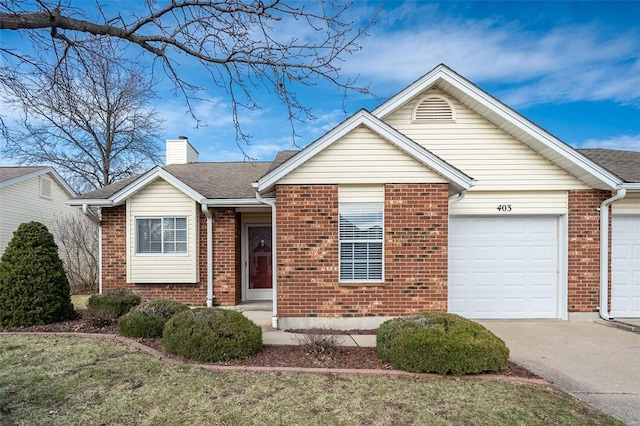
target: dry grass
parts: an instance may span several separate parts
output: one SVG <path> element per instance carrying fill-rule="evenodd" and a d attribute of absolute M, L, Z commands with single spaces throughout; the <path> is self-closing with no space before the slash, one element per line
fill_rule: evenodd
<path fill-rule="evenodd" d="M 113 342 L 64 337 L 0 336 L 0 425 L 190 425 L 210 424 L 233 425 L 388 425 L 420 424 L 439 425 L 493 425 L 497 424 L 538 425 L 621 425 L 616 420 L 565 394 L 541 387 L 508 383 L 450 379 L 438 380 L 329 376 L 294 374 L 216 373 L 187 366 L 172 366 Z"/>
<path fill-rule="evenodd" d="M 87 307 L 87 302 L 91 295 L 92 294 L 87 294 L 89 295 L 71 295 L 71 299 L 75 309 L 86 309 Z"/>

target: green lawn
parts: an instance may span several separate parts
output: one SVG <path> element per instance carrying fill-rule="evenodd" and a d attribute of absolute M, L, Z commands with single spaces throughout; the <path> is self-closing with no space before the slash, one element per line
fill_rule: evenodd
<path fill-rule="evenodd" d="M 86 309 L 88 300 L 91 295 L 71 295 L 71 299 L 75 309 Z"/>
<path fill-rule="evenodd" d="M 428 425 L 622 425 L 618 421 L 565 394 L 537 386 L 485 381 L 450 379 L 439 380 L 375 377 L 329 376 L 297 374 L 218 373 L 205 371 L 189 366 L 171 366 L 114 342 L 67 337 L 11 336 L 0 334 L 0 425 L 327 425 L 405 425 L 409 424 Z"/>

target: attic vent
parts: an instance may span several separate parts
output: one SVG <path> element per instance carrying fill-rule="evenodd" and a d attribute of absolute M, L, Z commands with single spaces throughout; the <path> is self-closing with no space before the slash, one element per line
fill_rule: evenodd
<path fill-rule="evenodd" d="M 450 103 L 444 98 L 437 96 L 430 96 L 417 103 L 413 115 L 413 121 L 428 122 L 450 122 L 455 121 L 454 112 Z"/>
<path fill-rule="evenodd" d="M 50 199 L 52 196 L 52 181 L 49 179 L 42 177 L 40 179 L 40 195 L 41 197 Z"/>

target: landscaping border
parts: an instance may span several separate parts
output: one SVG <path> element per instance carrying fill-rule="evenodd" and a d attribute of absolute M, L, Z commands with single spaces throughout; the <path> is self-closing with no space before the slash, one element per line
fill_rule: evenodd
<path fill-rule="evenodd" d="M 282 373 L 317 374 L 331 376 L 336 375 L 369 376 L 403 377 L 420 379 L 484 380 L 536 385 L 549 388 L 555 388 L 554 384 L 543 379 L 539 379 L 509 376 L 497 374 L 482 374 L 458 376 L 446 376 L 430 373 L 414 373 L 390 369 L 386 370 L 378 369 L 356 369 L 322 368 L 280 367 L 245 366 L 227 366 L 186 362 L 169 356 L 135 340 L 114 334 L 61 332 L 0 332 L 0 336 L 5 335 L 30 336 L 91 338 L 105 340 L 112 340 L 136 349 L 170 365 L 187 365 L 209 371 L 220 372 Z"/>

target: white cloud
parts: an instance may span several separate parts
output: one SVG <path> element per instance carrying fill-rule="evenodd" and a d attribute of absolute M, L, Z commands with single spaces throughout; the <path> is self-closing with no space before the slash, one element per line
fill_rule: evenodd
<path fill-rule="evenodd" d="M 614 149 L 634 151 L 640 151 L 640 134 L 636 135 L 622 135 L 604 139 L 589 139 L 577 145 L 578 148 L 599 148 Z"/>
<path fill-rule="evenodd" d="M 434 9 L 415 8 L 412 12 L 424 18 L 400 29 L 384 30 L 394 23 L 387 19 L 382 25 L 373 28 L 371 36 L 363 40 L 364 49 L 343 64 L 343 71 L 351 75 L 360 74 L 364 80 L 372 80 L 374 92 L 382 86 L 386 92 L 378 95 L 388 96 L 410 81 L 414 80 L 438 64 L 445 63 L 476 83 L 497 83 L 511 88 L 493 92 L 511 105 L 518 106 L 549 102 L 609 99 L 625 103 L 640 103 L 640 36 L 636 30 L 610 35 L 596 24 L 569 25 L 553 28 L 544 33 L 525 30 L 515 23 L 498 23 L 491 20 L 479 20 L 452 18 L 440 14 Z M 400 10 L 399 26 L 412 9 L 405 8 Z"/>

